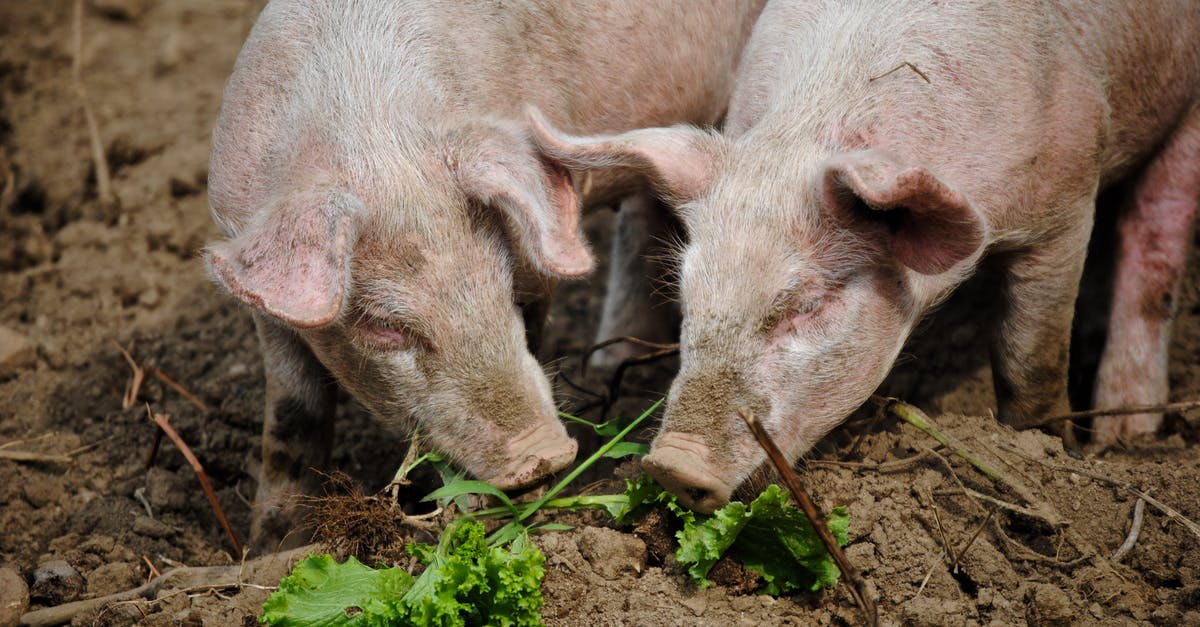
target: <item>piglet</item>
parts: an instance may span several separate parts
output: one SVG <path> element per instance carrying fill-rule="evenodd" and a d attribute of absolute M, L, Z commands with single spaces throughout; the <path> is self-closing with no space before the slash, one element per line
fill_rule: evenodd
<path fill-rule="evenodd" d="M 1021 428 L 1069 410 L 1066 385 L 1070 328 L 1098 192 L 1124 179 L 1134 190 L 1120 220 L 1110 331 L 1096 382 L 1095 403 L 1101 407 L 1149 404 L 1167 399 L 1167 345 L 1200 190 L 1200 3 L 1095 1 L 937 2 L 910 0 L 775 0 L 765 7 L 743 58 L 723 135 L 685 126 L 588 137 L 570 136 L 540 121 L 535 137 L 544 151 L 574 168 L 628 165 L 655 177 L 660 192 L 675 200 L 690 240 L 681 255 L 681 369 L 672 386 L 664 425 L 643 466 L 690 507 L 706 512 L 720 506 L 765 458 L 735 412 L 746 407 L 762 420 L 783 450 L 795 460 L 864 401 L 882 381 L 918 320 L 985 263 L 995 265 L 1003 278 L 991 352 L 999 419 Z M 1094 446 L 1155 430 L 1159 414 L 1096 419 Z"/>
<path fill-rule="evenodd" d="M 628 2 L 621 0 L 507 0 L 503 2 L 274 0 L 264 8 L 233 70 L 214 137 L 209 183 L 212 212 L 226 238 L 206 250 L 207 270 L 220 288 L 252 309 L 266 367 L 266 403 L 261 472 L 252 525 L 252 543 L 261 550 L 293 531 L 299 521 L 292 494 L 315 494 L 318 479 L 309 469 L 328 465 L 337 387 L 342 386 L 384 423 L 417 429 L 425 446 L 447 454 L 467 472 L 504 490 L 534 484 L 572 462 L 577 448 L 557 419 L 549 381 L 527 345 L 543 322 L 549 296 L 558 280 L 586 275 L 594 261 L 578 230 L 580 195 L 569 173 L 530 142 L 520 114 L 525 106 L 538 106 L 558 123 L 579 132 L 612 132 L 682 121 L 711 126 L 724 114 L 739 53 L 760 8 L 759 0 Z M 591 193 L 601 199 L 630 188 L 629 177 L 613 177 Z M 288 542 L 304 542 L 304 533 L 293 533 Z"/>

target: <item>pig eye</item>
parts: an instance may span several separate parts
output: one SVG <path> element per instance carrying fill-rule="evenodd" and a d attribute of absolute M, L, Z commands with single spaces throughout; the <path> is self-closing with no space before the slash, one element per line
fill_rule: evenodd
<path fill-rule="evenodd" d="M 422 337 L 410 328 L 394 321 L 374 318 L 364 318 L 355 325 L 358 337 L 366 344 L 375 348 L 387 350 L 405 350 L 424 347 L 425 343 Z"/>
<path fill-rule="evenodd" d="M 802 329 L 819 311 L 824 303 L 824 298 L 819 295 L 806 294 L 802 296 L 792 295 L 779 303 L 765 322 L 763 330 L 768 332 L 772 340 L 778 340 L 797 330 Z"/>

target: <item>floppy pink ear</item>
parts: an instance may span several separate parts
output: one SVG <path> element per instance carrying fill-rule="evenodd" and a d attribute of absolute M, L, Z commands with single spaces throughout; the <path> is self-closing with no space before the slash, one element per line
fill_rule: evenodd
<path fill-rule="evenodd" d="M 449 163 L 465 193 L 485 205 L 497 208 L 505 213 L 522 250 L 529 254 L 537 266 L 548 274 L 563 277 L 581 276 L 591 271 L 594 260 L 579 230 L 581 207 L 570 173 L 553 160 L 541 158 L 527 141 L 516 133 L 498 126 L 459 129 L 451 139 Z"/>
<path fill-rule="evenodd" d="M 948 186 L 926 168 L 902 165 L 879 151 L 865 150 L 838 156 L 831 160 L 825 171 L 825 188 L 826 204 L 839 222 L 889 250 L 901 263 L 919 273 L 929 275 L 940 274 L 973 255 L 983 244 L 986 227 L 981 217 L 962 194 Z"/>
<path fill-rule="evenodd" d="M 673 202 L 685 202 L 697 198 L 712 182 L 723 143 L 718 135 L 692 126 L 680 125 L 671 127 L 638 129 L 615 135 L 574 136 L 558 131 L 536 108 L 530 107 L 527 112 L 531 137 L 543 155 L 573 170 L 620 167 L 632 169 L 650 180 L 658 192 Z"/>
<path fill-rule="evenodd" d="M 206 263 L 211 277 L 234 297 L 294 327 L 311 328 L 325 325 L 336 319 L 342 309 L 349 283 L 351 250 L 356 232 L 357 216 L 362 210 L 362 202 L 347 192 L 323 190 L 288 196 L 264 214 L 263 219 L 250 225 L 235 238 L 211 246 L 206 252 Z"/>

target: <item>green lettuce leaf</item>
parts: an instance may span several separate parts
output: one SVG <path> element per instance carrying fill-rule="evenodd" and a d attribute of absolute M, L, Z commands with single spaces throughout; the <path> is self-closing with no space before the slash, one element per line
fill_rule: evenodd
<path fill-rule="evenodd" d="M 762 592 L 775 596 L 799 590 L 815 591 L 835 586 L 841 572 L 825 548 L 808 518 L 796 507 L 787 504 L 788 494 L 775 485 L 771 485 L 751 504 L 747 521 L 733 546 L 732 555 L 762 578 Z M 827 525 L 840 547 L 848 543 L 849 516 L 845 507 L 836 507 L 827 516 Z"/>
<path fill-rule="evenodd" d="M 776 596 L 798 590 L 817 590 L 834 586 L 841 572 L 825 549 L 810 522 L 801 510 L 787 503 L 789 495 L 777 485 L 769 485 L 749 506 L 740 502 L 732 502 L 710 515 L 697 514 L 680 506 L 674 497 L 645 474 L 633 480 L 627 480 L 627 504 L 609 509 L 616 521 L 623 524 L 641 517 L 651 507 L 661 504 L 682 522 L 682 529 L 675 534 L 679 544 L 676 557 L 696 583 L 703 587 L 709 585 L 707 575 L 718 560 L 728 553 L 760 576 L 762 592 Z M 827 524 L 840 546 L 848 544 L 849 517 L 846 507 L 836 507 L 827 517 Z"/>
<path fill-rule="evenodd" d="M 261 623 L 301 627 L 316 626 L 371 625 L 368 615 L 382 611 L 386 599 L 400 598 L 413 586 L 414 577 L 402 569 L 372 569 L 352 557 L 340 565 L 329 554 L 310 556 L 296 565 L 291 574 L 280 581 L 279 588 L 265 602 Z"/>
<path fill-rule="evenodd" d="M 321 626 L 360 625 L 494 625 L 519 627 L 542 624 L 539 612 L 543 601 L 540 588 L 544 572 L 544 557 L 525 535 L 518 536 L 508 547 L 487 547 L 483 525 L 469 520 L 446 531 L 438 545 L 410 545 L 407 550 L 427 565 L 425 571 L 417 578 L 398 568 L 371 569 L 352 558 L 339 565 L 328 555 L 312 557 L 300 563 L 266 602 L 261 622 L 273 625 Z"/>

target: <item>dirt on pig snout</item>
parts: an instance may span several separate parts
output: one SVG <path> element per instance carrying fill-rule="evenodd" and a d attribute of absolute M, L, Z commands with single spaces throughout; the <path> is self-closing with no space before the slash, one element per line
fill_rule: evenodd
<path fill-rule="evenodd" d="M 72 82 L 72 2 L 0 3 L 0 328 L 0 380 L 0 564 L 31 585 L 31 609 L 134 589 L 155 569 L 237 563 L 189 464 L 166 442 L 146 469 L 157 427 L 146 418 L 145 405 L 166 414 L 200 459 L 234 528 L 246 534 L 260 438 L 264 375 L 248 313 L 217 294 L 205 276 L 197 252 L 216 236 L 204 193 L 210 135 L 225 80 L 261 1 L 87 2 L 83 14 L 81 71 L 120 208 L 100 206 L 86 120 Z M 814 451 L 801 474 L 819 505 L 849 507 L 851 541 L 846 552 L 875 588 L 884 624 L 943 625 L 1200 624 L 1200 537 L 1153 505 L 1146 505 L 1137 541 L 1122 558 L 1111 557 L 1129 536 L 1138 488 L 1190 520 L 1200 519 L 1200 412 L 1171 413 L 1160 437 L 1082 461 L 1070 457 L 1055 437 L 1037 431 L 1016 433 L 995 423 L 986 344 L 990 290 L 985 278 L 947 303 L 906 351 L 886 391 L 920 405 L 948 432 L 1005 472 L 1022 490 L 990 480 L 916 430 L 889 420 L 840 428 Z M 544 618 L 549 625 L 761 625 L 858 624 L 859 614 L 844 589 L 776 598 L 690 584 L 673 557 L 645 545 L 649 537 L 595 515 L 570 518 L 576 529 L 536 536 L 546 558 Z M 90 610 L 76 618 L 77 624 L 241 624 L 257 616 L 268 591 L 244 586 L 209 594 L 177 594 Z M 567 283 L 557 298 L 541 356 L 581 386 L 600 391 L 609 373 L 580 374 L 579 359 L 591 341 L 603 294 L 601 267 L 592 280 Z M 368 494 L 385 487 L 405 451 L 406 437 L 384 429 L 348 398 L 339 407 L 333 470 L 345 471 Z M 1193 250 L 1171 348 L 1171 399 L 1200 399 L 1200 261 Z M 676 363 L 669 360 L 629 372 L 615 414 L 634 416 L 665 392 Z M 207 413 L 155 376 L 145 378 L 134 407 L 121 408 L 131 371 L 113 342 L 129 349 L 140 365 L 163 372 L 206 404 Z M 36 585 L 51 560 L 64 560 L 81 578 L 79 587 Z M 599 211 L 585 222 L 596 251 L 605 251 L 613 214 Z M 610 464 L 595 472 L 596 491 L 615 491 L 630 468 Z M 565 409 L 583 407 L 594 399 L 559 379 L 557 395 Z M 572 426 L 585 450 L 596 442 Z M 1080 355 L 1098 340 L 1083 333 Z"/>

